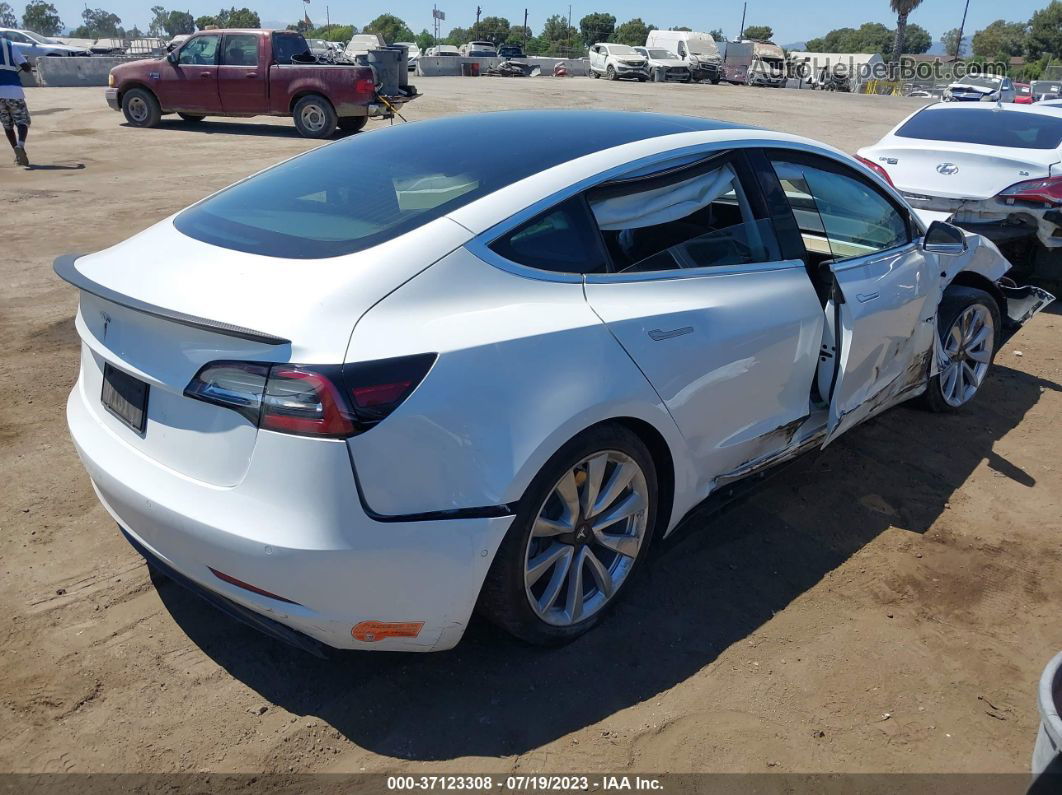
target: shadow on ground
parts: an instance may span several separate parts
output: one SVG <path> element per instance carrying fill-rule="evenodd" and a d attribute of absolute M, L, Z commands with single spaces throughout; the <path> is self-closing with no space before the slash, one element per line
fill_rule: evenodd
<path fill-rule="evenodd" d="M 302 137 L 291 123 L 283 124 L 256 123 L 208 118 L 198 122 L 188 122 L 175 118 L 164 117 L 156 129 L 176 130 L 211 135 L 226 135 L 272 137 L 300 139 Z M 334 134 L 325 140 L 332 140 L 356 134 L 337 129 Z M 121 126 L 131 129 L 139 129 L 123 121 Z"/>
<path fill-rule="evenodd" d="M 442 760 L 466 755 L 499 756 L 523 753 L 649 698 L 687 679 L 770 619 L 888 527 L 924 534 L 939 516 L 954 493 L 982 461 L 1028 488 L 1035 478 L 993 451 L 993 445 L 1020 422 L 1045 389 L 1062 390 L 1057 384 L 999 366 L 974 405 L 959 413 L 934 415 L 911 407 L 900 407 L 860 427 L 824 451 L 798 461 L 742 501 L 709 519 L 693 520 L 649 559 L 646 570 L 606 622 L 568 647 L 550 650 L 525 647 L 476 620 L 457 650 L 433 655 L 355 654 L 325 663 L 239 625 L 171 582 L 157 582 L 162 601 L 188 636 L 219 664 L 266 699 L 294 713 L 319 717 L 358 745 L 382 755 L 414 760 Z"/>

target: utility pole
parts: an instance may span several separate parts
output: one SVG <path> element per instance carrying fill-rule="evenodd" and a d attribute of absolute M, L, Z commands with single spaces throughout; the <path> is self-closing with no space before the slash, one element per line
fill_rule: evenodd
<path fill-rule="evenodd" d="M 478 27 L 482 11 L 481 7 L 477 5 L 476 12 L 476 19 L 473 31 L 472 39 L 478 39 Z"/>
<path fill-rule="evenodd" d="M 527 24 L 528 20 L 528 10 L 529 9 L 525 8 L 524 15 L 524 41 L 525 47 L 529 36 Z"/>
<path fill-rule="evenodd" d="M 966 0 L 964 12 L 961 24 L 959 28 L 958 39 L 956 45 L 955 60 L 958 60 L 961 56 L 962 52 L 964 31 L 967 18 L 970 0 Z"/>
<path fill-rule="evenodd" d="M 738 40 L 744 39 L 744 29 L 746 18 L 747 6 L 747 2 L 745 2 L 743 7 L 743 11 L 739 35 Z"/>
<path fill-rule="evenodd" d="M 571 40 L 570 42 L 571 23 L 572 7 L 569 3 L 568 23 L 567 24 L 568 28 L 566 32 L 566 37 L 567 47 L 568 51 L 567 56 L 571 56 Z"/>
<path fill-rule="evenodd" d="M 326 5 L 326 31 L 330 32 L 330 12 L 329 7 L 330 6 Z"/>

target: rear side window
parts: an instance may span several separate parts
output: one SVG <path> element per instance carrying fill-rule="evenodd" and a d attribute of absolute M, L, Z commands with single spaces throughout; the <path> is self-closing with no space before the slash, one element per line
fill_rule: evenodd
<path fill-rule="evenodd" d="M 912 118 L 895 133 L 897 137 L 1004 147 L 1050 150 L 1062 146 L 1062 117 L 1016 111 L 1001 111 L 991 107 L 981 108 L 955 108 L 922 111 Z"/>
<path fill-rule="evenodd" d="M 307 43 L 301 35 L 295 34 L 275 34 L 273 36 L 273 61 L 278 64 L 291 64 L 295 58 L 307 55 L 309 49 Z"/>
<path fill-rule="evenodd" d="M 491 244 L 492 250 L 509 260 L 533 268 L 554 272 L 581 274 L 605 271 L 605 260 L 594 228 L 582 197 L 577 197 L 547 211 Z"/>
<path fill-rule="evenodd" d="M 258 61 L 258 47 L 259 37 L 254 35 L 237 34 L 226 36 L 222 52 L 221 65 L 244 66 L 256 66 Z"/>

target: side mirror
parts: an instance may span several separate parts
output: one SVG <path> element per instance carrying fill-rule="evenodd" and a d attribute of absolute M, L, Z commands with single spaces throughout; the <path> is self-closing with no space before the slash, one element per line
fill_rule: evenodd
<path fill-rule="evenodd" d="M 923 250 L 930 253 L 949 255 L 957 255 L 967 252 L 966 236 L 962 230 L 950 224 L 940 221 L 935 221 L 930 225 L 923 242 Z"/>
<path fill-rule="evenodd" d="M 176 50 L 169 52 L 166 57 L 167 61 L 173 65 L 178 65 L 178 55 Z"/>

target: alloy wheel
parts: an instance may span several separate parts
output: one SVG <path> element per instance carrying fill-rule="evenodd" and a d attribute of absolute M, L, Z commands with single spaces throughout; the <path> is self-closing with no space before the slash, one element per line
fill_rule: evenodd
<path fill-rule="evenodd" d="M 991 363 L 994 350 L 995 334 L 993 317 L 988 308 L 978 302 L 967 307 L 955 320 L 942 340 L 943 358 L 941 363 L 939 383 L 943 398 L 949 406 L 960 407 L 973 398 L 985 378 Z"/>
<path fill-rule="evenodd" d="M 610 602 L 633 568 L 645 537 L 649 504 L 649 493 L 644 472 L 632 458 L 622 452 L 610 450 L 594 453 L 563 474 L 539 509 L 525 551 L 524 579 L 526 595 L 535 614 L 546 623 L 556 626 L 571 626 L 592 617 Z"/>
<path fill-rule="evenodd" d="M 135 96 L 129 99 L 127 106 L 129 114 L 135 122 L 143 122 L 149 117 L 149 110 L 146 102 L 140 96 Z"/>
<path fill-rule="evenodd" d="M 323 129 L 326 123 L 326 115 L 324 111 L 320 106 L 313 104 L 306 104 L 301 111 L 301 120 L 304 127 L 308 130 L 315 133 Z"/>

